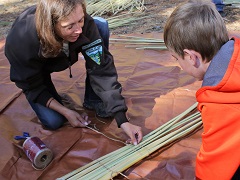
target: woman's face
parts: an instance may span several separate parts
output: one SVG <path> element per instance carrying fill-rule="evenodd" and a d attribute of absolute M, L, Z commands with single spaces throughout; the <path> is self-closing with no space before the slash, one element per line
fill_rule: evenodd
<path fill-rule="evenodd" d="M 58 22 L 57 23 L 55 29 L 56 32 L 58 36 L 59 36 L 66 41 L 71 42 L 75 42 L 78 38 L 79 36 L 82 32 L 82 28 L 84 24 L 84 14 L 83 9 L 81 5 L 77 5 L 74 11 L 73 11 L 65 18 Z"/>

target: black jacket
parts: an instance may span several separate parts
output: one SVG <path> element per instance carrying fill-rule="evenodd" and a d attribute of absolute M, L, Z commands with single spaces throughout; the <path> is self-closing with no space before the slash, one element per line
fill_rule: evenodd
<path fill-rule="evenodd" d="M 126 114 L 127 108 L 123 97 L 121 94 L 121 85 L 117 80 L 117 73 L 112 56 L 108 50 L 104 47 L 103 43 L 93 19 L 89 15 L 85 15 L 83 31 L 76 42 L 69 43 L 69 56 L 68 58 L 63 51 L 56 58 L 44 58 L 41 54 L 41 47 L 39 39 L 37 35 L 35 24 L 35 16 L 36 6 L 32 6 L 23 12 L 15 21 L 6 39 L 5 50 L 5 54 L 11 65 L 10 68 L 10 78 L 18 87 L 22 89 L 27 99 L 36 103 L 39 103 L 45 106 L 47 102 L 52 96 L 44 84 L 44 76 L 51 74 L 53 72 L 63 71 L 78 60 L 78 53 L 82 53 L 86 61 L 86 66 L 89 76 L 91 85 L 96 94 L 101 98 L 106 106 L 106 110 L 109 115 L 114 116 L 119 126 L 123 123 L 127 121 Z"/>

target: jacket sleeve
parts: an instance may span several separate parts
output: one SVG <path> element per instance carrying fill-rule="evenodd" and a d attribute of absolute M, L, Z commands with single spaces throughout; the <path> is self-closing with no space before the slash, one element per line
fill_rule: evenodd
<path fill-rule="evenodd" d="M 16 86 L 23 90 L 24 94 L 25 94 L 27 99 L 34 102 L 39 103 L 45 106 L 47 102 L 52 95 L 49 93 L 44 85 L 44 77 L 41 71 L 44 63 L 43 60 L 38 57 L 39 44 L 36 32 L 31 27 L 30 19 L 34 17 L 29 16 L 27 20 L 25 18 L 21 20 L 19 19 L 17 20 L 7 36 L 5 46 L 5 55 L 9 61 L 11 66 L 10 67 L 10 77 L 11 81 L 15 82 Z"/>
<path fill-rule="evenodd" d="M 104 46 L 104 44 L 100 36 L 97 28 L 92 18 L 86 22 L 84 29 L 86 36 L 90 42 L 83 46 L 81 51 L 85 58 L 87 71 L 89 76 L 91 85 L 95 93 L 101 98 L 104 103 L 106 110 L 109 115 L 114 116 L 116 120 L 119 127 L 123 123 L 128 121 L 126 117 L 127 106 L 126 106 L 124 98 L 121 94 L 122 89 L 121 84 L 117 81 L 118 77 L 115 65 L 114 64 L 113 57 L 110 53 Z"/>

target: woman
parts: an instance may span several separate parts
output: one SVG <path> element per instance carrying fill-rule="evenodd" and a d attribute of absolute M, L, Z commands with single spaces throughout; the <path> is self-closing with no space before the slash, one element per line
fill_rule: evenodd
<path fill-rule="evenodd" d="M 51 77 L 51 72 L 58 72 L 69 68 L 70 78 L 71 76 L 71 65 L 75 63 L 78 59 L 78 53 L 82 53 L 86 61 L 87 78 L 86 79 L 86 89 L 84 103 L 84 107 L 95 110 L 97 114 L 102 117 L 111 116 L 115 118 L 119 127 L 121 127 L 130 138 L 132 143 L 136 145 L 141 141 L 142 137 L 141 128 L 128 122 L 126 115 L 127 108 L 124 99 L 121 94 L 121 85 L 117 80 L 117 74 L 112 55 L 105 46 L 94 21 L 86 12 L 85 0 L 40 0 L 37 6 L 30 7 L 19 16 L 14 23 L 6 39 L 5 50 L 5 54 L 11 64 L 10 71 L 10 79 L 15 82 L 16 86 L 22 89 L 31 106 L 44 126 L 50 129 L 57 129 L 62 126 L 66 120 L 74 127 L 84 127 L 90 123 L 86 114 L 80 114 L 63 106 L 61 99 L 56 90 L 52 82 Z"/>

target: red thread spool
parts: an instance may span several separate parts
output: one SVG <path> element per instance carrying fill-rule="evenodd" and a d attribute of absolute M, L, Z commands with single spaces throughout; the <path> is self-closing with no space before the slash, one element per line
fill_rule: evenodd
<path fill-rule="evenodd" d="M 44 169 L 51 161 L 53 157 L 53 155 L 52 151 L 48 148 L 46 146 L 38 137 L 29 137 L 24 141 L 23 146 L 23 150 L 27 156 L 31 161 L 33 163 L 33 167 L 34 167 L 37 169 Z"/>

